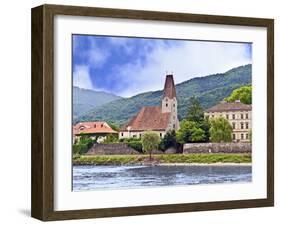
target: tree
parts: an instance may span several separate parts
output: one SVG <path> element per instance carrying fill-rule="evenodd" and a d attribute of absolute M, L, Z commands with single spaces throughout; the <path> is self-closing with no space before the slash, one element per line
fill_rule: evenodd
<path fill-rule="evenodd" d="M 178 143 L 183 144 L 189 142 L 190 142 L 191 132 L 192 134 L 192 128 L 194 128 L 196 123 L 192 121 L 189 121 L 185 119 L 180 122 L 180 128 L 177 132 L 176 134 L 176 138 Z"/>
<path fill-rule="evenodd" d="M 168 131 L 165 135 L 161 141 L 160 146 L 162 150 L 165 150 L 171 147 L 177 148 L 178 144 L 177 146 L 176 135 L 176 134 L 175 130 L 170 130 L 172 131 Z"/>
<path fill-rule="evenodd" d="M 213 142 L 231 142 L 232 140 L 232 128 L 227 119 L 226 119 L 222 117 L 217 117 L 219 118 L 211 119 L 210 122 L 211 125 L 210 130 L 210 140 Z"/>
<path fill-rule="evenodd" d="M 118 132 L 119 130 L 119 128 L 117 124 L 113 122 L 108 122 L 108 124 L 113 130 Z"/>
<path fill-rule="evenodd" d="M 243 86 L 234 90 L 233 91 L 229 97 L 228 97 L 224 99 L 228 102 L 234 102 L 236 100 L 240 100 L 242 103 L 247 104 L 251 104 L 252 102 L 252 86 L 250 85 L 248 86 Z"/>
<path fill-rule="evenodd" d="M 157 149 L 160 142 L 160 138 L 158 134 L 154 132 L 145 132 L 142 136 L 142 143 L 143 151 L 149 153 L 150 160 L 152 159 L 151 154 L 152 156 L 152 150 L 153 150 Z"/>
<path fill-rule="evenodd" d="M 183 120 L 182 120 L 180 124 L 180 128 L 177 132 L 176 135 L 176 139 L 178 143 L 182 144 L 192 142 L 201 142 L 205 141 L 206 137 L 206 135 L 205 131 L 201 128 L 199 126 L 200 124 L 193 121 Z"/>
<path fill-rule="evenodd" d="M 199 122 L 203 120 L 204 118 L 204 114 L 203 109 L 200 104 L 197 98 L 193 96 L 189 99 L 189 105 L 186 118 L 189 121 Z"/>
<path fill-rule="evenodd" d="M 192 133 L 190 139 L 192 142 L 199 142 L 205 139 L 205 134 L 204 130 L 200 129 L 202 128 L 195 128 L 197 127 L 193 128 Z"/>
<path fill-rule="evenodd" d="M 200 128 L 205 132 L 205 138 L 201 141 L 205 142 L 209 142 L 210 134 L 210 125 L 209 118 L 204 118 L 204 120 L 199 123 L 198 126 Z"/>
<path fill-rule="evenodd" d="M 251 144 L 252 142 L 252 129 L 250 129 L 249 134 L 249 138 Z"/>

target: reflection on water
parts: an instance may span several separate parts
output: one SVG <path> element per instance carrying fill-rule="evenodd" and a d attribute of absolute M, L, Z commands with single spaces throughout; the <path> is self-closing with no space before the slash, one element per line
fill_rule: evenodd
<path fill-rule="evenodd" d="M 204 165 L 200 166 L 191 165 L 177 166 L 91 166 L 73 166 L 73 191 L 88 190 L 110 188 L 110 189 L 123 188 L 135 188 L 151 186 L 191 185 L 202 184 L 230 183 L 245 182 L 251 182 L 252 178 L 252 171 L 251 166 L 213 166 L 215 165 L 208 166 Z"/>

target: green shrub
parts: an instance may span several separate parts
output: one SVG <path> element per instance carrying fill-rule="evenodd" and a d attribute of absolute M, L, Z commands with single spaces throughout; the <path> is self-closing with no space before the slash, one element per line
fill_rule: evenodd
<path fill-rule="evenodd" d="M 84 135 L 85 136 L 81 136 L 79 141 L 74 144 L 73 147 L 73 154 L 84 154 L 92 147 L 95 142 L 96 144 L 96 140 L 93 140 L 91 137 Z"/>
<path fill-rule="evenodd" d="M 140 141 L 133 141 L 129 142 L 126 142 L 128 146 L 134 149 L 139 152 L 142 152 L 142 142 Z"/>
<path fill-rule="evenodd" d="M 121 138 L 120 137 L 119 142 L 126 143 L 137 141 L 141 141 L 141 138 L 132 137 L 130 138 Z"/>
<path fill-rule="evenodd" d="M 88 145 L 89 144 L 74 144 L 73 147 L 73 153 L 76 154 L 84 154 L 89 150 Z"/>

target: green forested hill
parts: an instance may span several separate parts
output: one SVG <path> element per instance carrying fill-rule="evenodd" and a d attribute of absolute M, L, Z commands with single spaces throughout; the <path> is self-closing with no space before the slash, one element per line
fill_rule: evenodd
<path fill-rule="evenodd" d="M 251 65 L 247 65 L 245 66 L 241 66 L 230 70 L 224 73 L 217 74 L 201 77 L 194 78 L 176 85 L 176 88 L 178 100 L 178 110 L 179 118 L 182 119 L 185 115 L 188 108 L 189 98 L 194 95 L 198 98 L 201 104 L 204 109 L 208 108 L 216 104 L 223 99 L 231 94 L 232 91 L 237 88 L 244 85 L 251 84 Z M 79 117 L 76 121 L 102 120 L 116 123 L 120 125 L 124 123 L 137 113 L 143 106 L 147 106 L 160 105 L 163 90 L 160 91 L 150 92 L 144 93 L 128 98 L 119 99 L 103 105 L 90 111 Z"/>

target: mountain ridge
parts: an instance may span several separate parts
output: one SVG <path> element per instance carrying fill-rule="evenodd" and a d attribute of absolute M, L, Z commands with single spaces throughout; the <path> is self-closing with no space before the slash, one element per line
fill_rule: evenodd
<path fill-rule="evenodd" d="M 73 86 L 73 119 L 75 119 L 81 115 L 82 114 L 102 105 L 118 99 L 121 99 L 122 97 L 109 93 L 102 91 L 98 91 L 87 89 L 82 88 L 75 86 Z"/>

